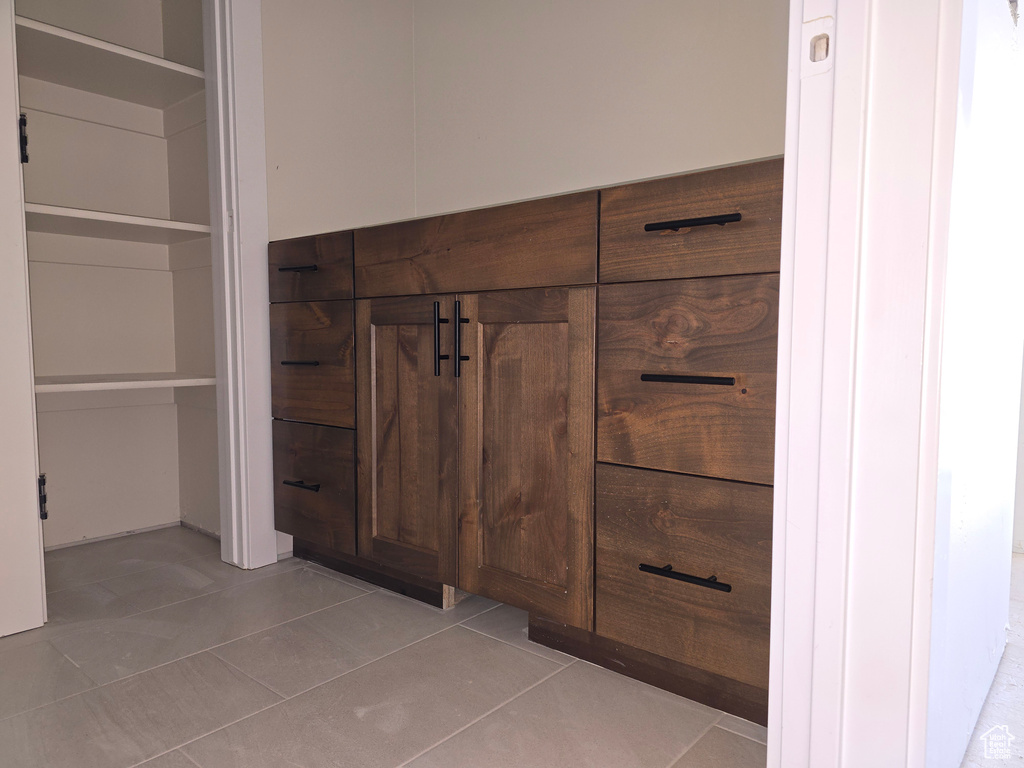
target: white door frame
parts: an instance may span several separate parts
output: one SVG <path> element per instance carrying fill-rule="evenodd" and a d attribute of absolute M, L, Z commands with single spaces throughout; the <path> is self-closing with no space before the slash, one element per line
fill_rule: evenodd
<path fill-rule="evenodd" d="M 273 516 L 269 327 L 269 292 L 267 274 L 268 221 L 261 18 L 260 3 L 228 0 L 203 0 L 207 91 L 206 95 L 211 198 L 213 270 L 215 311 L 222 559 L 244 568 L 257 568 L 277 561 L 278 548 Z"/>
<path fill-rule="evenodd" d="M 23 190 L 19 142 L 14 122 L 19 108 L 13 0 L 0 0 L 0 61 L 4 70 L 0 77 L 0 102 L 4 128 L 0 135 L 0 324 L 0 500 L 0 637 L 43 625 L 46 618 L 42 531 L 37 505 L 36 482 L 38 471 L 34 384 Z"/>
<path fill-rule="evenodd" d="M 959 60 L 962 0 L 792 0 L 791 13 L 776 452 L 771 665 L 769 700 L 769 766 L 776 768 L 923 766 L 924 759 L 937 471 L 938 371 Z M 810 63 L 809 37 L 824 30 L 832 19 L 830 69 Z"/>

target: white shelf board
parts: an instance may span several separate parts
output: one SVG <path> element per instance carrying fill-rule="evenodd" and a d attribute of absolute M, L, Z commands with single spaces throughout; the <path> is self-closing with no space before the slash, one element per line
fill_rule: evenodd
<path fill-rule="evenodd" d="M 95 391 L 207 386 L 216 385 L 216 378 L 194 374 L 172 373 L 143 373 L 139 374 L 99 374 L 64 376 L 37 376 L 35 382 L 35 390 L 36 394 L 47 393 Z"/>
<path fill-rule="evenodd" d="M 211 226 L 191 223 L 31 203 L 25 203 L 26 229 L 31 232 L 38 232 L 98 238 L 124 241 L 163 244 L 173 244 L 201 238 L 210 235 Z"/>
<path fill-rule="evenodd" d="M 19 74 L 29 77 L 154 108 L 164 109 L 204 89 L 205 79 L 202 71 L 144 53 L 93 38 L 20 16 L 15 16 Z"/>

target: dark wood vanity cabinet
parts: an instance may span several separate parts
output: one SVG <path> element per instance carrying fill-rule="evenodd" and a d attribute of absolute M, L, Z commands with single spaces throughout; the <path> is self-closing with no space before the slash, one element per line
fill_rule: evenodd
<path fill-rule="evenodd" d="M 362 557 L 453 587 L 457 581 L 457 519 L 458 451 L 457 381 L 452 374 L 450 332 L 442 340 L 441 327 L 450 328 L 455 299 L 451 296 L 417 296 L 397 298 L 363 299 L 356 301 L 356 319 L 359 476 L 359 552 Z"/>
<path fill-rule="evenodd" d="M 462 295 L 457 313 L 468 320 L 461 334 L 462 361 L 459 381 L 459 587 L 466 590 L 578 627 L 590 628 L 593 614 L 593 488 L 594 466 L 593 414 L 596 290 L 589 287 L 528 290 Z"/>
<path fill-rule="evenodd" d="M 271 383 L 275 525 L 277 530 L 351 556 L 356 552 L 355 366 L 353 324 L 351 231 L 270 243 L 269 251 Z"/>
<path fill-rule="evenodd" d="M 600 279 L 601 283 L 778 272 L 781 252 L 782 159 L 774 159 L 625 185 L 601 191 L 601 242 Z"/>
<path fill-rule="evenodd" d="M 585 192 L 366 228 L 354 232 L 356 296 L 366 297 L 465 292 L 595 283 L 597 278 L 598 192 Z"/>
<path fill-rule="evenodd" d="M 355 428 L 355 364 L 353 328 L 353 302 L 346 300 L 280 303 L 271 305 L 271 356 L 272 414 L 274 418 L 351 428 Z"/>
<path fill-rule="evenodd" d="M 362 556 L 414 574 L 521 607 L 576 626 L 590 626 L 592 614 L 593 411 L 595 288 L 589 287 L 357 300 L 357 321 L 360 482 L 359 487 L 359 549 Z"/>
<path fill-rule="evenodd" d="M 352 555 L 356 553 L 355 505 L 355 442 L 352 430 L 275 419 L 273 424 L 275 529 L 303 540 L 319 542 L 333 550 Z"/>
<path fill-rule="evenodd" d="M 773 483 L 774 430 L 779 278 L 773 274 L 603 285 L 600 290 L 597 438 L 599 461 L 766 484 Z"/>
<path fill-rule="evenodd" d="M 456 588 L 528 610 L 531 638 L 747 718 L 766 721 L 782 173 L 781 158 L 598 190 L 270 244 L 276 516 L 279 529 L 297 536 L 296 552 L 446 607 L 457 599 Z"/>
<path fill-rule="evenodd" d="M 270 301 L 274 303 L 297 301 L 328 301 L 353 298 L 353 232 L 346 231 L 272 242 L 268 249 Z"/>
<path fill-rule="evenodd" d="M 772 517 L 772 487 L 602 464 L 597 473 L 597 537 L 596 634 L 762 690 L 767 691 Z"/>

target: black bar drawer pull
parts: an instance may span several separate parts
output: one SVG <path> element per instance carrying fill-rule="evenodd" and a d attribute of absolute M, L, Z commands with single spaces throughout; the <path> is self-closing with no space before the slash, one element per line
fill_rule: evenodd
<path fill-rule="evenodd" d="M 707 578 L 703 578 L 674 571 L 671 565 L 660 567 L 642 563 L 639 566 L 639 570 L 643 572 L 665 577 L 724 592 L 731 592 L 732 586 L 718 581 L 716 576 L 713 575 Z"/>
<path fill-rule="evenodd" d="M 313 264 L 311 265 L 287 266 L 278 268 L 278 272 L 292 272 L 296 273 L 311 272 L 318 272 L 318 265 Z"/>
<path fill-rule="evenodd" d="M 284 366 L 309 366 L 314 367 L 320 365 L 319 361 L 315 360 L 282 360 L 280 364 Z"/>
<path fill-rule="evenodd" d="M 461 346 L 462 340 L 461 325 L 469 323 L 469 319 L 461 316 L 461 301 L 456 300 L 455 305 L 455 338 L 454 361 L 454 377 L 461 377 L 461 363 L 470 359 L 469 356 L 461 355 Z"/>
<path fill-rule="evenodd" d="M 440 347 L 440 325 L 449 323 L 449 319 L 440 317 L 440 305 L 438 301 L 433 301 L 434 358 L 434 376 L 441 376 L 440 364 L 442 360 L 448 360 L 450 356 L 441 354 Z"/>
<path fill-rule="evenodd" d="M 644 231 L 650 232 L 670 230 L 675 231 L 683 229 L 712 225 L 723 226 L 727 224 L 741 221 L 742 217 L 741 212 L 717 215 L 662 222 L 649 223 L 645 225 Z"/>
<path fill-rule="evenodd" d="M 655 374 L 641 374 L 641 381 L 648 382 L 714 385 L 733 386 L 737 383 L 735 377 L 715 376 L 689 375 Z"/>
<path fill-rule="evenodd" d="M 282 481 L 284 485 L 316 493 L 320 491 L 321 484 L 318 483 L 314 484 L 307 484 L 302 481 L 295 481 L 286 480 Z"/>

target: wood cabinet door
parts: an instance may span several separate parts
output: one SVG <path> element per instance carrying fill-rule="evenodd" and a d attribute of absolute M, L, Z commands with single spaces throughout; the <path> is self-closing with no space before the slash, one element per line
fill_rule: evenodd
<path fill-rule="evenodd" d="M 452 296 L 423 296 L 362 300 L 356 302 L 358 487 L 358 556 L 452 586 L 456 584 L 458 422 L 456 386 L 451 357 L 451 322 L 435 324 L 435 304 L 439 319 L 452 320 L 454 300 Z M 437 362 L 436 344 L 449 359 Z"/>
<path fill-rule="evenodd" d="M 461 325 L 461 376 L 459 380 L 460 427 L 459 540 L 459 587 L 574 626 L 590 629 L 593 611 L 593 540 L 595 288 L 564 288 L 522 290 L 459 296 L 459 312 L 469 321 Z"/>

